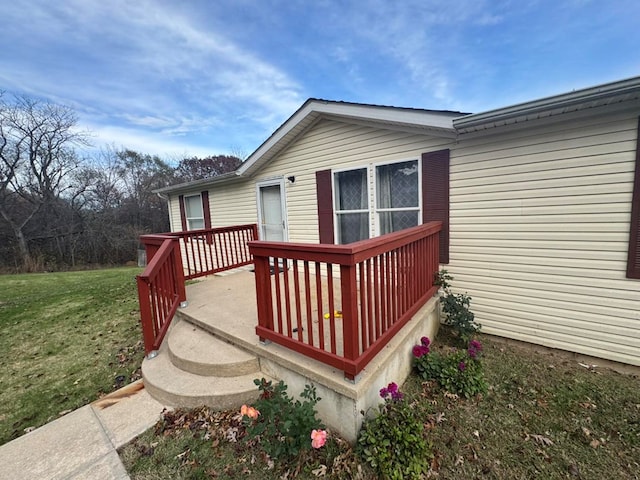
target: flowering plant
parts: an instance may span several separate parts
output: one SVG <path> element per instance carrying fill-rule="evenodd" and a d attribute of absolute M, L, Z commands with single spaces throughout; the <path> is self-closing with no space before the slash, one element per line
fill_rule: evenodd
<path fill-rule="evenodd" d="M 277 385 L 264 379 L 254 381 L 261 393 L 255 405 L 258 408 L 243 406 L 240 413 L 247 418 L 247 438 L 258 442 L 269 456 L 273 459 L 291 459 L 295 457 L 303 450 L 313 448 L 321 448 L 327 440 L 327 434 L 322 424 L 316 417 L 315 406 L 320 399 L 316 394 L 316 388 L 307 384 L 300 396 L 302 400 L 295 400 L 286 394 L 287 386 L 282 380 Z M 311 434 L 312 443 L 308 442 Z"/>
<path fill-rule="evenodd" d="M 385 401 L 378 409 L 377 416 L 365 420 L 358 439 L 357 450 L 361 457 L 384 478 L 419 478 L 428 472 L 432 455 L 430 447 L 424 435 L 424 425 L 415 409 L 408 402 L 404 395 L 399 389 L 396 383 L 392 382 L 380 389 L 380 395 Z"/>
<path fill-rule="evenodd" d="M 414 359 L 414 364 L 418 374 L 424 379 L 436 381 L 440 387 L 450 392 L 462 395 L 469 398 L 486 391 L 487 385 L 484 379 L 483 367 L 480 360 L 482 351 L 482 344 L 477 340 L 471 340 L 465 350 L 456 350 L 448 354 L 444 354 L 437 352 L 426 354 L 416 354 L 415 346 L 413 351 Z"/>
<path fill-rule="evenodd" d="M 318 449 L 325 445 L 327 436 L 327 432 L 324 430 L 318 430 L 314 429 L 311 433 L 311 437 L 312 441 L 311 444 L 313 448 Z"/>
<path fill-rule="evenodd" d="M 260 414 L 260 412 L 256 409 L 254 407 L 250 407 L 246 405 L 242 405 L 241 410 L 241 415 L 249 417 L 251 419 L 256 419 Z"/>

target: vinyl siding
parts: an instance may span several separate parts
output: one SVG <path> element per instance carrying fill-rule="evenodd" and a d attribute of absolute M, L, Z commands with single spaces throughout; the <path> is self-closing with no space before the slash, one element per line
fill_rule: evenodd
<path fill-rule="evenodd" d="M 480 134 L 461 135 L 451 153 L 451 262 L 448 269 L 455 279 L 454 286 L 472 296 L 472 308 L 484 332 L 640 366 L 640 281 L 625 279 L 637 130 L 638 109 L 617 110 L 608 115 L 570 115 L 562 121 L 555 119 L 533 121 Z"/>
<path fill-rule="evenodd" d="M 259 171 L 252 183 L 254 204 L 255 202 L 255 181 L 281 176 L 295 176 L 295 183 L 285 182 L 289 237 L 291 242 L 319 243 L 317 213 L 315 174 L 317 170 L 344 168 L 369 167 L 376 164 L 406 159 L 419 159 L 422 152 L 450 147 L 451 140 L 390 130 L 383 130 L 370 127 L 327 120 L 321 120 L 268 165 Z M 374 190 L 370 184 L 372 195 Z"/>

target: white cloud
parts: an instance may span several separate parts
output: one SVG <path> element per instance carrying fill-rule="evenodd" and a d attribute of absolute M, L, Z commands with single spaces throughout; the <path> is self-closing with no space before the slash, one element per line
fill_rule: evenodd
<path fill-rule="evenodd" d="M 157 155 L 163 158 L 178 159 L 196 156 L 202 157 L 214 154 L 220 154 L 228 151 L 229 147 L 211 145 L 205 147 L 201 145 L 186 141 L 181 141 L 173 136 L 167 136 L 160 134 L 156 134 L 143 130 L 139 130 L 114 126 L 90 126 L 93 144 L 96 149 L 108 144 L 113 144 L 118 148 L 122 147 L 148 154 Z"/>
<path fill-rule="evenodd" d="M 166 135 L 185 135 L 204 131 L 210 127 L 233 123 L 237 117 L 260 123 L 259 129 L 272 129 L 302 103 L 301 87 L 286 73 L 226 38 L 224 32 L 196 27 L 200 22 L 179 11 L 176 4 L 145 1 L 87 2 L 83 0 L 69 0 L 58 2 L 36 2 L 28 8 L 9 8 L 13 22 L 27 26 L 26 36 L 43 45 L 43 55 L 49 55 L 48 65 L 43 65 L 43 57 L 29 61 L 16 55 L 10 63 L 0 62 L 0 79 L 6 87 L 71 105 L 95 123 L 118 122 L 126 126 L 159 129 Z M 63 63 L 79 60 L 73 70 L 64 68 Z M 0 7 L 1 16 L 6 7 Z"/>

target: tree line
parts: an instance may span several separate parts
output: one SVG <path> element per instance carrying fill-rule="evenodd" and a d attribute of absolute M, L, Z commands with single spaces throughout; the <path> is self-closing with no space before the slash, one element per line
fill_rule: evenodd
<path fill-rule="evenodd" d="M 204 158 L 192 157 L 170 162 L 159 157 L 123 147 L 105 146 L 97 153 L 87 156 L 90 134 L 79 129 L 77 114 L 69 107 L 22 96 L 9 97 L 0 91 L 0 269 L 7 271 L 37 271 L 73 268 L 90 265 L 114 265 L 135 261 L 141 234 L 167 232 L 169 227 L 166 201 L 152 191 L 168 185 L 210 177 L 235 170 L 242 162 L 237 156 L 217 155 Z"/>

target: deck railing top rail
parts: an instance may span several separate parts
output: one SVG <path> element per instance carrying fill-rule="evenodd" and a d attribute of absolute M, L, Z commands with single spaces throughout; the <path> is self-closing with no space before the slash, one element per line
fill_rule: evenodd
<path fill-rule="evenodd" d="M 442 222 L 431 222 L 381 236 L 341 245 L 259 241 L 248 242 L 254 255 L 269 256 L 269 250 L 277 250 L 281 258 L 293 258 L 304 261 L 320 261 L 340 265 L 354 265 L 367 259 L 398 248 L 416 241 L 421 238 L 438 233 L 442 227 Z"/>

